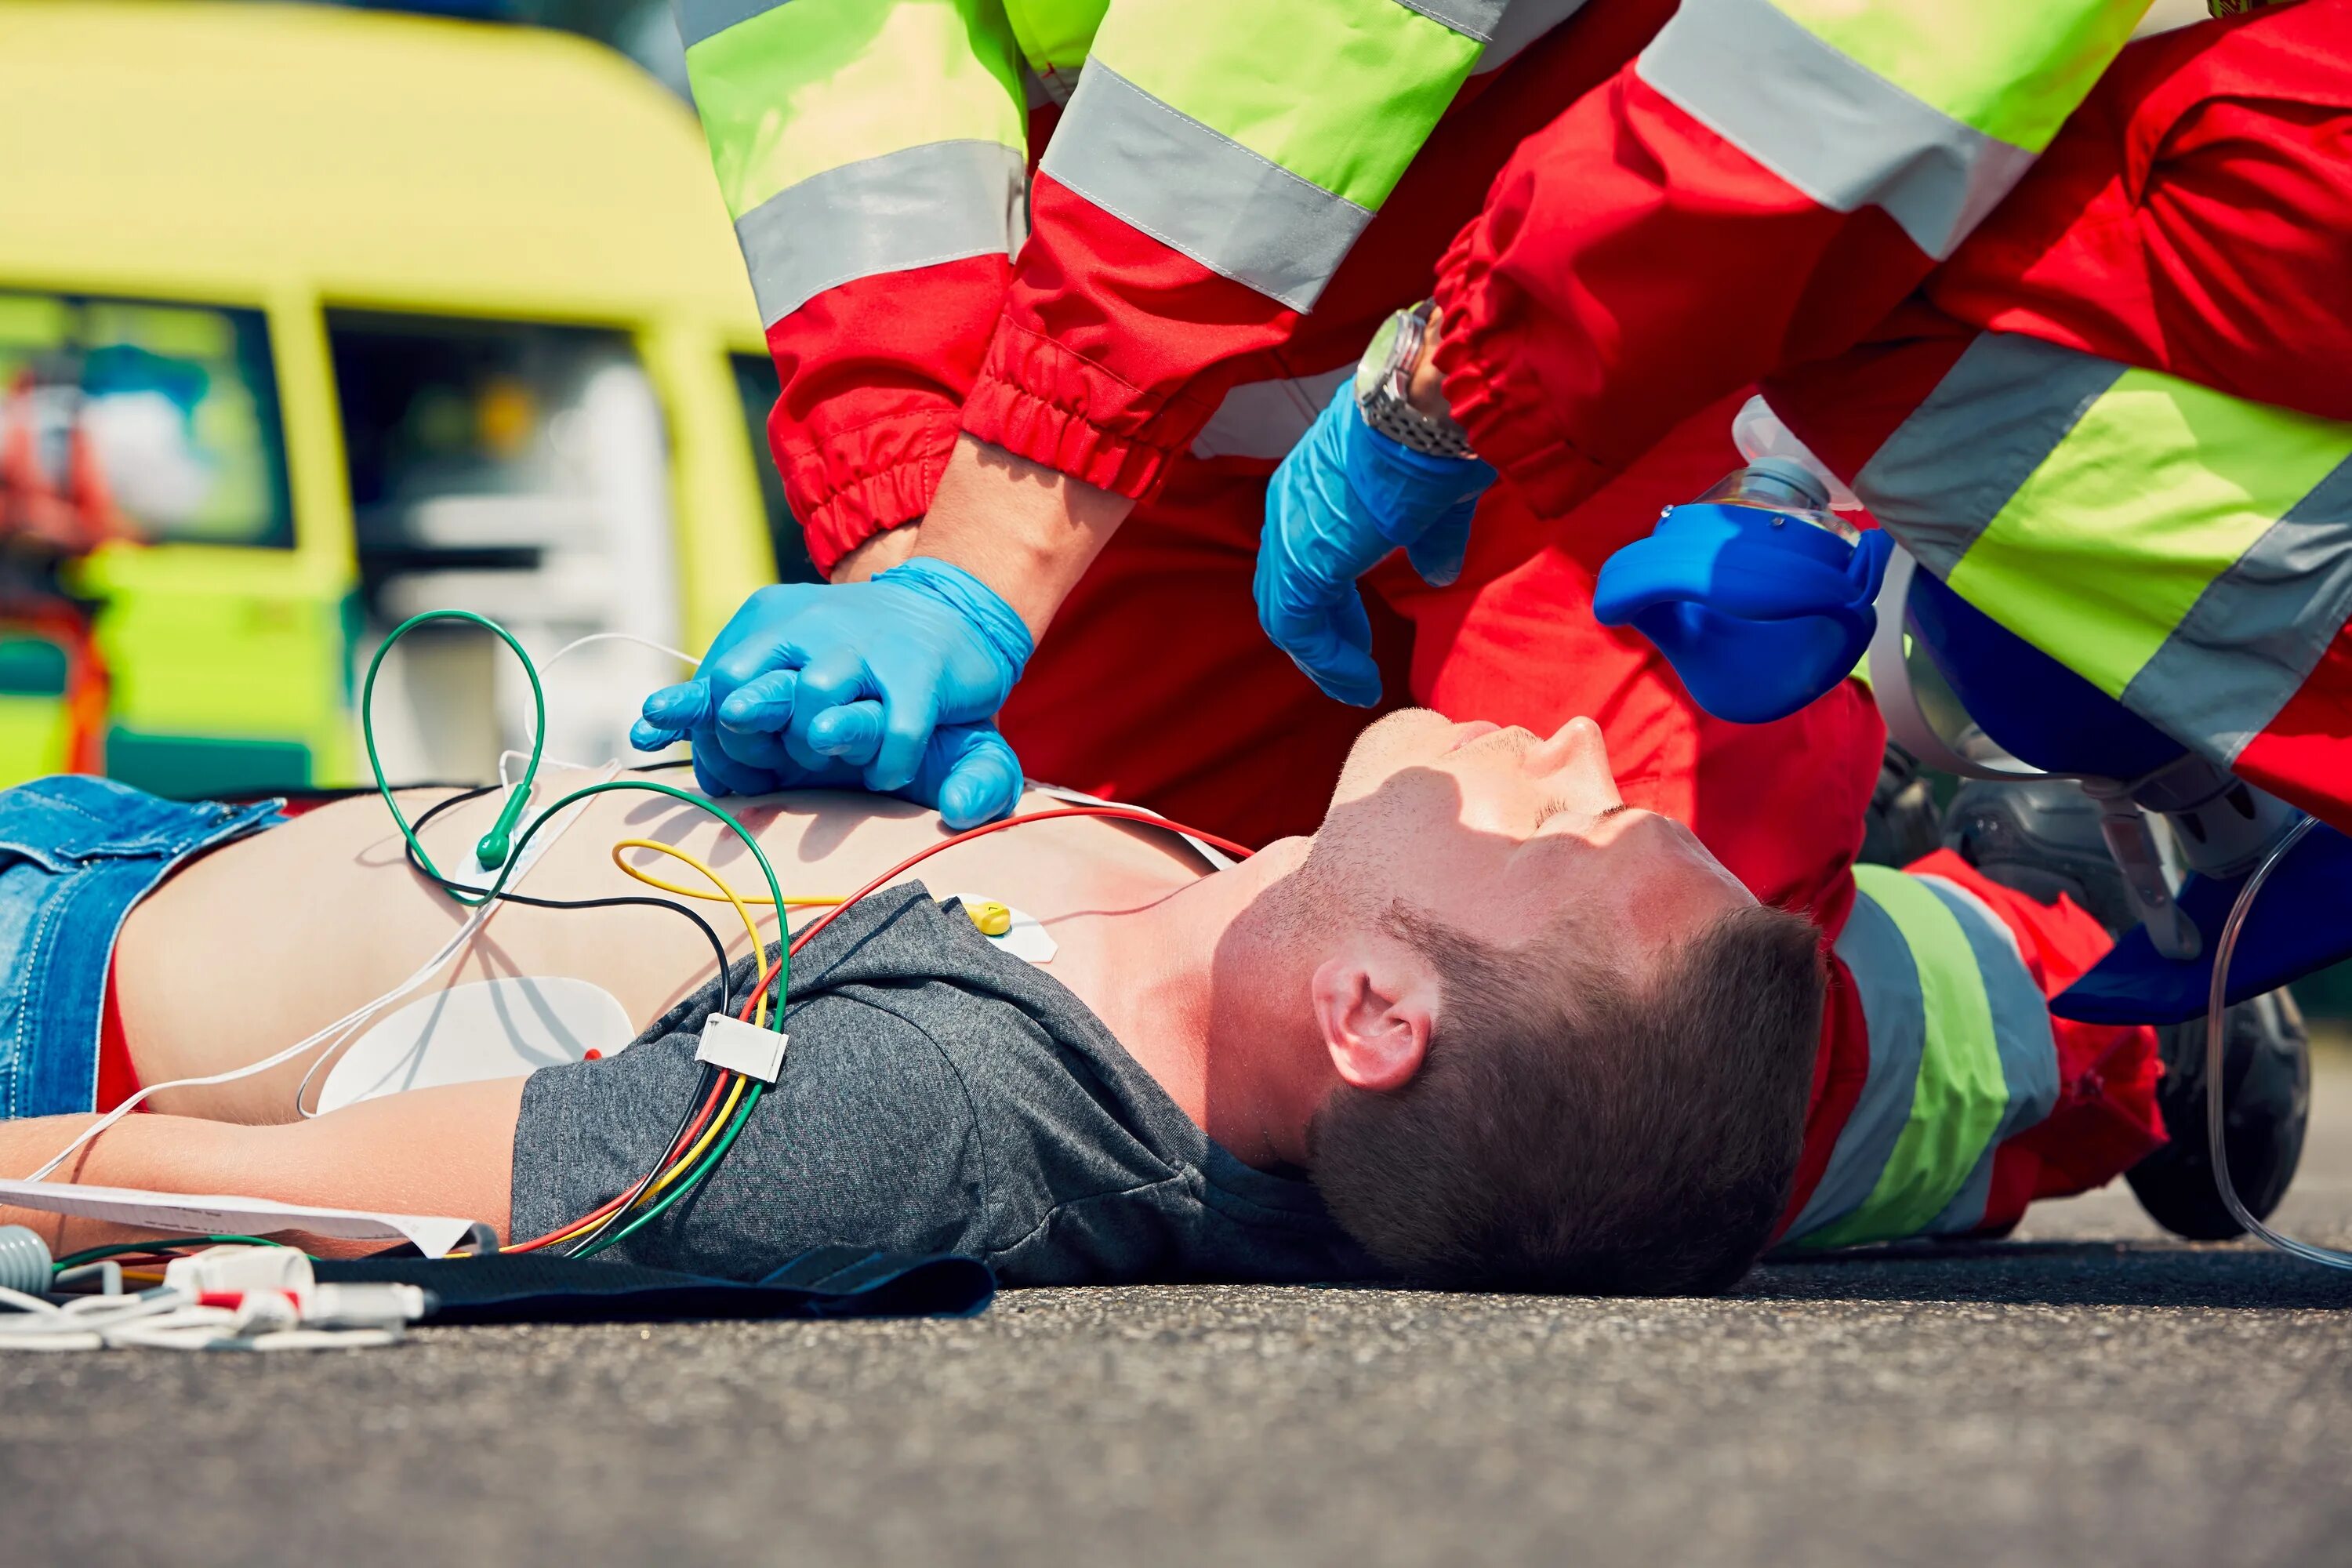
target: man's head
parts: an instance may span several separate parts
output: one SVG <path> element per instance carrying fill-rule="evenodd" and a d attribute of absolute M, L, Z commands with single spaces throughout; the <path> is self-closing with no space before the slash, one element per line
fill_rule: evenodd
<path fill-rule="evenodd" d="M 1324 826 L 1267 900 L 1261 918 L 1307 972 L 1314 1030 L 1328 1065 L 1309 1132 L 1308 1164 L 1335 1215 L 1377 1258 L 1425 1282 L 1483 1288 L 1648 1293 L 1713 1291 L 1735 1282 L 1762 1248 L 1792 1182 L 1818 1032 L 1822 982 L 1818 934 L 1809 921 L 1760 906 L 1679 824 L 1622 801 L 1596 725 L 1580 718 L 1548 738 L 1413 711 L 1391 715 L 1367 730 L 1347 764 Z"/>

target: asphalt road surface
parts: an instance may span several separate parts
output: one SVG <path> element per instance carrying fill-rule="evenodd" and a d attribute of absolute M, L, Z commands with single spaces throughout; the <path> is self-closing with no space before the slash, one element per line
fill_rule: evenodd
<path fill-rule="evenodd" d="M 2161 1240 L 2122 1187 L 2036 1213 L 2020 1241 L 1969 1250 L 1909 1249 L 1761 1270 L 1735 1299 L 1669 1302 L 1520 1300 L 1346 1289 L 1141 1289 L 1015 1292 L 968 1322 L 436 1330 L 391 1350 L 257 1357 L 128 1353 L 0 1358 L 0 1563 L 857 1563 L 1435 1564 L 1495 1563 L 2273 1564 L 2352 1561 L 2352 1282 L 2244 1246 L 2194 1247 Z M 2326 1063 L 2311 1152 L 2281 1220 L 2303 1236 L 2352 1245 L 2352 1063 Z"/>

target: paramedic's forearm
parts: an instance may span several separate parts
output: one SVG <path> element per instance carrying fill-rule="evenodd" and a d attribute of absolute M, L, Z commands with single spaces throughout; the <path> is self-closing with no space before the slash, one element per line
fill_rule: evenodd
<path fill-rule="evenodd" d="M 861 582 L 908 559 L 914 552 L 919 539 L 919 522 L 908 522 L 871 536 L 839 559 L 827 579 L 834 584 Z"/>
<path fill-rule="evenodd" d="M 921 526 L 918 552 L 958 565 L 988 584 L 1024 621 L 1033 637 L 1041 637 L 1058 606 L 1134 506 L 1130 499 L 1081 483 L 1057 471 L 966 437 L 960 441 Z"/>

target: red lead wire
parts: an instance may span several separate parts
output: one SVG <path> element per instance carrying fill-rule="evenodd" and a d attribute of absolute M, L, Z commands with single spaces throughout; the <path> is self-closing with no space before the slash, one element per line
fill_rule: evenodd
<path fill-rule="evenodd" d="M 964 831 L 924 847 L 871 880 L 815 920 L 792 939 L 787 951 L 795 957 L 830 922 L 866 898 L 936 854 L 971 840 L 1022 825 L 1068 817 L 1097 817 L 1134 822 L 1192 837 L 1237 859 L 1248 859 L 1255 851 L 1222 837 L 1177 824 L 1139 808 L 1107 805 L 1078 805 L 1011 816 Z M 749 1022 L 758 999 L 756 993 L 744 1005 L 738 1016 Z"/>

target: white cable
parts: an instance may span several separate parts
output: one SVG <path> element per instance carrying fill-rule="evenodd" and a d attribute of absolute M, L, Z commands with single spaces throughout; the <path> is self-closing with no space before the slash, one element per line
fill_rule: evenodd
<path fill-rule="evenodd" d="M 587 635 L 567 643 L 544 660 L 535 662 L 543 688 L 548 670 L 576 649 L 600 642 L 624 642 L 669 657 L 690 667 L 698 665 L 698 658 L 658 641 L 631 633 L 608 631 Z M 503 797 L 511 795 L 514 785 L 506 772 L 509 758 L 528 758 L 528 751 L 502 750 L 498 761 L 498 772 Z M 559 766 L 584 768 L 602 764 L 572 763 L 542 757 L 542 766 L 551 762 Z M 531 743 L 538 745 L 540 738 L 535 729 Z"/>
<path fill-rule="evenodd" d="M 663 654 L 690 666 L 699 664 L 696 657 L 655 640 L 626 632 L 600 632 L 580 637 L 566 645 L 538 666 L 542 678 L 550 668 L 576 649 L 599 641 L 624 641 Z"/>
<path fill-rule="evenodd" d="M 65 1316 L 62 1309 L 37 1296 L 9 1288 L 0 1287 L 0 1301 L 47 1319 L 58 1319 Z M 0 1320 L 0 1331 L 6 1331 L 18 1326 L 22 1320 Z"/>
<path fill-rule="evenodd" d="M 313 1043 L 319 1044 L 318 1053 L 297 1085 L 294 1096 L 295 1108 L 300 1120 L 312 1120 L 319 1113 L 306 1107 L 305 1100 L 315 1075 L 358 1030 L 390 1003 L 400 999 L 446 966 L 485 924 L 499 901 L 493 900 L 479 904 L 440 952 L 399 987 L 333 1024 L 290 1051 L 298 1051 Z M 331 1032 L 333 1037 L 320 1041 L 320 1036 Z M 562 826 L 551 837 L 561 837 Z M 245 1071 L 262 1070 L 258 1066 Z"/>
<path fill-rule="evenodd" d="M 384 1005 L 406 994 L 405 990 L 380 997 L 361 1015 L 346 1015 L 344 1019 L 327 1026 L 327 1030 L 338 1031 L 332 1039 L 326 1041 L 299 1080 L 294 1094 L 294 1106 L 300 1121 L 315 1120 L 320 1113 L 308 1102 L 313 1079 L 332 1062 L 338 1050 Z M 476 907 L 476 911 L 451 940 L 457 948 L 463 946 L 503 900 L 489 900 Z M 541 839 L 533 856 L 552 846 L 567 833 L 585 807 L 576 805 Z M 518 863 L 511 877 L 511 887 L 519 888 L 530 871 L 529 863 Z M 433 972 L 445 965 L 455 950 L 446 950 L 433 962 Z M 408 983 L 411 989 L 430 974 L 422 971 Z M 558 762 L 556 767 L 572 767 L 575 765 Z"/>
<path fill-rule="evenodd" d="M 26 1292 L 0 1287 L 0 1304 L 19 1309 L 22 1316 L 0 1316 L 0 1351 L 63 1352 L 118 1348 L 197 1351 L 225 1349 L 262 1351 L 374 1347 L 396 1343 L 404 1335 L 400 1324 L 310 1325 L 300 1319 L 305 1308 L 269 1292 L 247 1293 L 244 1301 L 235 1308 L 202 1305 L 194 1290 L 167 1286 L 130 1298 L 87 1297 L 59 1306 Z M 411 1308 L 403 1316 L 412 1320 L 421 1309 Z"/>

